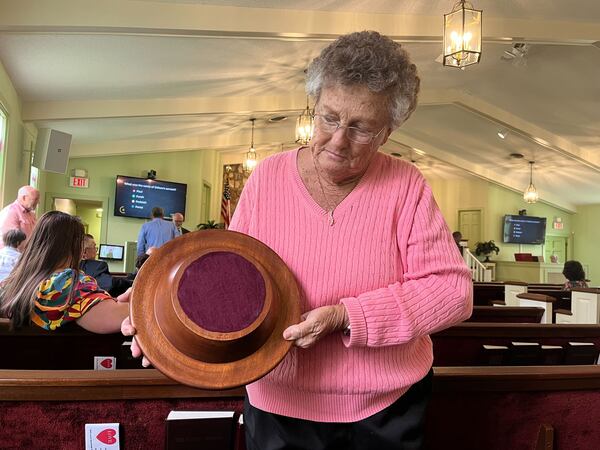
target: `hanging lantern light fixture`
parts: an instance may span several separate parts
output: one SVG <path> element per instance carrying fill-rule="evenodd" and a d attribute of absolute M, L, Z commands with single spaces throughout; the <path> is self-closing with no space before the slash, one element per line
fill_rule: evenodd
<path fill-rule="evenodd" d="M 296 140 L 295 142 L 303 145 L 307 145 L 311 139 L 313 135 L 314 129 L 314 111 L 311 110 L 309 104 L 309 98 L 307 95 L 307 103 L 306 108 L 298 118 L 297 118 L 295 134 Z"/>
<path fill-rule="evenodd" d="M 245 157 L 243 164 L 244 171 L 250 172 L 256 167 L 257 163 L 257 154 L 254 145 L 254 130 L 255 118 L 250 119 L 252 124 L 251 139 L 250 149 L 246 152 Z"/>
<path fill-rule="evenodd" d="M 462 69 L 473 64 L 479 63 L 481 55 L 482 37 L 482 10 L 475 10 L 470 2 L 462 0 L 454 5 L 452 11 L 444 16 L 443 55 L 443 65 Z"/>
<path fill-rule="evenodd" d="M 525 191 L 523 197 L 526 202 L 531 204 L 537 202 L 539 198 L 539 196 L 535 187 L 532 180 L 532 176 L 533 166 L 535 162 L 536 161 L 531 161 L 529 162 L 530 166 L 530 181 L 529 185 Z"/>

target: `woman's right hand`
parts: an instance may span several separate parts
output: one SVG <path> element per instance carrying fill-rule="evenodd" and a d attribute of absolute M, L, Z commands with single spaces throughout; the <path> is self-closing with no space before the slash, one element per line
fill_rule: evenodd
<path fill-rule="evenodd" d="M 131 352 L 133 357 L 136 358 L 142 356 L 142 367 L 149 367 L 150 363 L 148 359 L 144 356 L 135 338 L 136 330 L 131 323 L 129 315 L 123 321 L 121 325 L 121 333 L 125 336 L 133 336 L 131 347 Z"/>

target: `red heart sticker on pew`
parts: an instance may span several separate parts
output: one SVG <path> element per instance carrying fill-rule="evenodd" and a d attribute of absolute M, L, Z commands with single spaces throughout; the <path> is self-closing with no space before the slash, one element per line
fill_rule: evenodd
<path fill-rule="evenodd" d="M 107 359 L 102 360 L 100 363 L 102 366 L 108 369 L 112 368 L 113 366 L 112 359 L 107 358 Z"/>
<path fill-rule="evenodd" d="M 109 428 L 102 430 L 96 437 L 99 441 L 105 444 L 110 445 L 114 444 L 117 442 L 115 437 L 116 435 L 116 430 Z"/>

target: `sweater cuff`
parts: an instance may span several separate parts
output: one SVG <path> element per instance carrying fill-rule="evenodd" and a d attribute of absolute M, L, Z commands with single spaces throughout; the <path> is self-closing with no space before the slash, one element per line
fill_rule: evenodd
<path fill-rule="evenodd" d="M 356 346 L 364 347 L 367 343 L 367 330 L 365 317 L 362 308 L 358 299 L 354 297 L 340 299 L 340 303 L 344 305 L 348 313 L 351 330 L 349 337 L 342 335 L 343 344 L 347 347 L 358 347 Z"/>

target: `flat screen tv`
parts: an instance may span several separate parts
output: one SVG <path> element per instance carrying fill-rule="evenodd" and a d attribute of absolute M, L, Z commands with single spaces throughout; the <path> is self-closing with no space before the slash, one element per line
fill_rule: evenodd
<path fill-rule="evenodd" d="M 99 258 L 109 260 L 124 260 L 124 246 L 118 245 L 104 244 L 100 244 L 99 251 Z"/>
<path fill-rule="evenodd" d="M 546 218 L 521 215 L 505 215 L 503 223 L 503 243 L 535 244 L 542 244 L 545 242 L 546 222 Z"/>
<path fill-rule="evenodd" d="M 117 175 L 116 180 L 115 202 L 114 213 L 115 216 L 150 219 L 152 208 L 156 206 L 162 207 L 165 212 L 165 217 L 171 217 L 172 214 L 179 212 L 185 215 L 187 185 L 180 183 Z"/>

